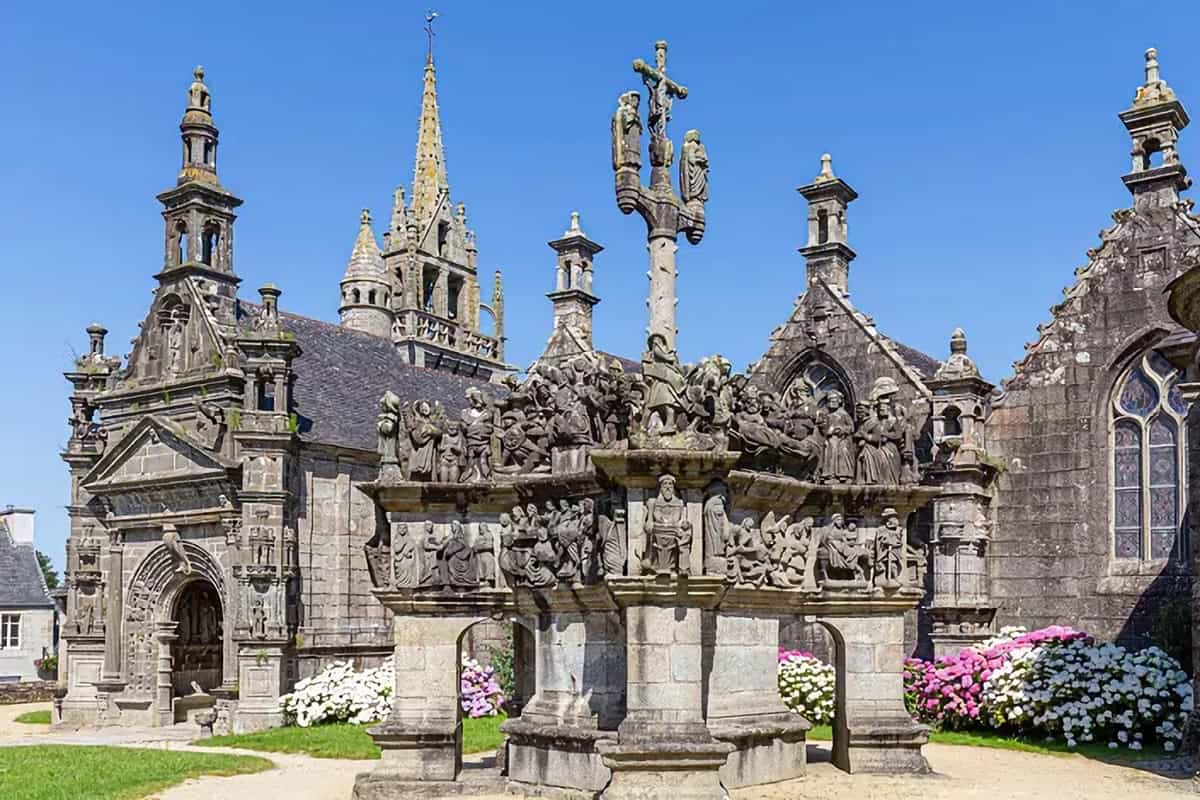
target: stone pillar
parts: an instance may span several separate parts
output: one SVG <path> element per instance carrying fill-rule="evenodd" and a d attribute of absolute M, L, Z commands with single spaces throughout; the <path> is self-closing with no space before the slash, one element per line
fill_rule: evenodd
<path fill-rule="evenodd" d="M 649 313 L 649 334 L 661 334 L 666 340 L 669 349 L 675 349 L 676 333 L 676 281 L 677 277 L 676 256 L 678 246 L 674 236 L 652 236 L 647 243 L 650 259 L 649 279 L 650 283 L 649 295 L 647 301 Z"/>
<path fill-rule="evenodd" d="M 925 773 L 931 770 L 920 749 L 928 740 L 928 728 L 913 721 L 903 702 L 904 619 L 902 610 L 887 614 L 877 612 L 873 615 L 825 617 L 818 619 L 832 634 L 835 641 L 836 699 L 832 763 L 847 772 L 906 773 Z"/>
<path fill-rule="evenodd" d="M 703 720 L 702 622 L 705 609 L 714 606 L 724 585 L 724 578 L 667 576 L 606 579 L 612 595 L 625 612 L 627 656 L 626 716 L 618 728 L 618 742 L 602 741 L 596 744 L 604 763 L 612 772 L 612 779 L 602 796 L 607 800 L 646 800 L 668 796 L 677 800 L 716 800 L 725 796 L 718 773 L 735 745 L 714 740 Z"/>
<path fill-rule="evenodd" d="M 124 532 L 115 529 L 110 534 L 106 591 L 104 678 L 107 682 L 120 680 L 123 667 L 122 641 L 123 593 L 123 566 Z"/>
<path fill-rule="evenodd" d="M 158 647 L 156 676 L 154 718 L 156 726 L 167 727 L 174 723 L 173 701 L 174 697 L 172 678 L 173 668 L 171 650 L 172 643 L 177 640 L 177 623 L 173 621 L 155 622 L 155 636 Z"/>
<path fill-rule="evenodd" d="M 439 266 L 434 291 L 434 313 L 438 316 L 443 318 L 448 316 L 448 269 L 443 266 Z"/>

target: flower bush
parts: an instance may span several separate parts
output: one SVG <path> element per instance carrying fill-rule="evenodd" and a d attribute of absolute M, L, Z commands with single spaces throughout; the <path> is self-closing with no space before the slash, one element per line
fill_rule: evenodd
<path fill-rule="evenodd" d="M 973 648 L 967 648 L 931 662 L 908 658 L 905 663 L 905 690 L 910 712 L 919 719 L 946 729 L 957 729 L 976 726 L 982 713 L 982 696 L 985 682 L 1008 661 L 1012 653 L 1029 649 L 1048 642 L 1065 641 L 1082 638 L 1085 634 L 1066 627 L 1054 626 L 1032 632 L 1019 628 L 1003 629 L 1000 635 Z"/>
<path fill-rule="evenodd" d="M 1134 653 L 1114 644 L 1095 645 L 1079 639 L 1065 643 L 1019 651 L 993 674 L 984 689 L 983 698 L 991 725 L 1019 733 L 1037 732 L 1064 739 L 1070 747 L 1080 742 L 1106 742 L 1110 748 L 1141 749 L 1144 743 L 1159 742 L 1167 752 L 1175 750 L 1183 736 L 1184 723 L 1193 706 L 1192 688 L 1180 663 L 1155 646 Z"/>
<path fill-rule="evenodd" d="M 811 653 L 780 648 L 778 663 L 778 686 L 781 697 L 790 710 L 801 715 L 810 722 L 816 724 L 830 723 L 833 719 L 835 702 L 834 695 L 836 678 L 834 668 L 813 657 Z"/>
<path fill-rule="evenodd" d="M 294 692 L 280 697 L 280 704 L 286 723 L 305 727 L 323 723 L 344 722 L 363 724 L 381 719 L 389 713 L 394 683 L 393 661 L 389 658 L 379 668 L 357 671 L 350 662 L 334 662 L 317 675 L 297 682 Z"/>
<path fill-rule="evenodd" d="M 499 713 L 505 700 L 505 696 L 492 667 L 482 665 L 475 660 L 464 655 L 462 659 L 462 667 L 460 675 L 460 693 L 462 709 L 471 718 L 493 716 Z"/>
<path fill-rule="evenodd" d="M 905 667 L 906 702 L 916 718 L 943 728 L 985 727 L 1012 733 L 1062 739 L 1070 747 L 1082 742 L 1102 742 L 1114 749 L 1125 747 L 1136 750 L 1151 742 L 1160 743 L 1167 752 L 1175 750 L 1182 738 L 1184 723 L 1193 706 L 1191 686 L 1179 663 L 1156 646 L 1134 653 L 1113 644 L 1095 644 L 1082 632 L 1055 626 L 1031 632 L 1020 629 L 1004 629 L 997 638 L 931 662 L 908 658 Z"/>

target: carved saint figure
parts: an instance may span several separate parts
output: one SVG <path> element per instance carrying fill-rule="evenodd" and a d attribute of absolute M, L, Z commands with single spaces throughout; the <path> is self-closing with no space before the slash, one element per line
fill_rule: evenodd
<path fill-rule="evenodd" d="M 770 578 L 772 584 L 781 588 L 792 588 L 798 586 L 807 589 L 816 589 L 814 569 L 815 561 L 815 542 L 814 521 L 810 516 L 801 520 L 785 527 L 774 548 L 772 571 Z"/>
<path fill-rule="evenodd" d="M 397 523 L 392 542 L 392 558 L 394 574 L 394 586 L 398 589 L 412 589 L 418 587 L 421 581 L 421 563 L 417 545 L 410 531 L 410 525 L 406 523 Z"/>
<path fill-rule="evenodd" d="M 496 577 L 496 559 L 494 550 L 495 540 L 490 525 L 484 521 L 478 524 L 478 533 L 472 546 L 477 557 L 479 582 L 489 587 L 494 586 Z"/>
<path fill-rule="evenodd" d="M 256 638 L 262 639 L 267 637 L 267 615 L 264 598 L 260 595 L 256 595 L 252 603 L 250 614 L 250 626 L 252 635 Z"/>
<path fill-rule="evenodd" d="M 821 474 L 822 480 L 827 483 L 847 484 L 854 481 L 856 465 L 852 436 L 854 432 L 854 422 L 844 407 L 844 397 L 841 392 L 834 390 L 829 393 L 826 399 L 827 411 L 824 422 L 824 432 L 825 440 Z"/>
<path fill-rule="evenodd" d="M 626 552 L 623 526 L 618 525 L 615 520 L 606 516 L 601 516 L 598 520 L 598 534 L 601 553 L 601 564 L 604 575 L 623 575 L 625 570 Z"/>
<path fill-rule="evenodd" d="M 388 570 L 391 556 L 391 541 L 392 537 L 390 525 L 385 521 L 379 521 L 374 533 L 364 546 L 364 551 L 367 563 L 368 573 L 373 586 L 377 588 L 383 588 L 388 586 L 390 577 Z M 402 522 L 397 527 L 405 527 Z"/>
<path fill-rule="evenodd" d="M 536 529 L 536 540 L 526 561 L 525 574 L 526 581 L 529 586 L 541 588 L 552 586 L 556 584 L 555 567 L 557 559 L 555 549 L 549 538 L 549 529 L 544 525 L 538 525 Z"/>
<path fill-rule="evenodd" d="M 686 203 L 697 202 L 702 205 L 708 201 L 708 181 L 709 163 L 706 149 L 700 138 L 700 131 L 693 129 L 687 131 L 684 136 L 679 167 L 680 197 Z"/>
<path fill-rule="evenodd" d="M 905 568 L 905 532 L 900 526 L 898 516 L 894 509 L 888 508 L 881 513 L 885 526 L 876 532 L 875 543 L 876 554 L 875 565 L 875 585 L 885 589 L 899 588 L 903 583 Z"/>
<path fill-rule="evenodd" d="M 858 542 L 856 526 L 846 525 L 842 514 L 836 513 L 831 516 L 829 528 L 825 531 L 820 544 L 817 549 L 817 570 L 821 582 L 850 580 L 865 582 L 871 571 L 871 553 Z"/>
<path fill-rule="evenodd" d="M 410 473 L 411 480 L 434 480 L 437 475 L 438 460 L 437 441 L 443 432 L 443 428 L 434 407 L 427 401 L 421 400 L 413 404 L 413 419 L 409 432 L 409 437 L 411 442 Z"/>
<path fill-rule="evenodd" d="M 465 444 L 459 423 L 454 422 L 448 422 L 438 444 L 438 480 L 447 483 L 457 483 L 462 476 L 462 468 L 465 461 Z"/>
<path fill-rule="evenodd" d="M 434 522 L 426 520 L 423 527 L 423 552 L 420 587 L 423 588 L 442 589 L 446 584 L 444 565 L 442 559 L 443 542 L 437 534 Z"/>
<path fill-rule="evenodd" d="M 377 419 L 378 449 L 381 456 L 381 469 L 386 472 L 391 468 L 396 468 L 400 465 L 398 440 L 401 421 L 401 398 L 393 392 L 387 390 L 380 400 L 380 409 Z"/>
<path fill-rule="evenodd" d="M 479 572 L 476 552 L 467 539 L 465 528 L 457 519 L 450 522 L 450 533 L 442 547 L 442 558 L 444 567 L 445 584 L 455 589 L 471 589 L 479 587 Z"/>
<path fill-rule="evenodd" d="M 690 573 L 690 552 L 692 526 L 686 515 L 686 504 L 676 493 L 676 480 L 672 475 L 664 474 L 658 480 L 659 496 L 646 500 L 644 521 L 645 547 L 641 566 L 645 571 Z"/>
<path fill-rule="evenodd" d="M 709 486 L 703 508 L 703 553 L 705 573 L 721 575 L 726 573 L 726 541 L 729 534 L 729 522 L 727 514 L 728 502 L 728 487 L 719 480 Z"/>
<path fill-rule="evenodd" d="M 466 472 L 461 478 L 465 481 L 485 481 L 491 478 L 491 442 L 494 431 L 494 415 L 487 398 L 481 390 L 475 387 L 470 387 L 465 391 L 469 406 L 460 413 L 465 436 Z"/>
<path fill-rule="evenodd" d="M 612 119 L 612 158 L 614 171 L 624 167 L 640 171 L 641 163 L 640 145 L 642 130 L 639 108 L 640 96 L 635 90 L 621 94 Z"/>
<path fill-rule="evenodd" d="M 683 407 L 682 393 L 686 384 L 686 379 L 679 362 L 677 353 L 670 348 L 665 337 L 658 333 L 653 333 L 647 339 L 647 349 L 642 358 L 642 371 L 648 390 L 645 406 L 648 417 L 645 421 L 646 430 L 668 434 L 676 432 Z"/>
<path fill-rule="evenodd" d="M 769 551 L 759 528 L 751 517 L 747 517 L 733 529 L 727 549 L 727 578 L 736 585 L 752 585 L 758 587 L 762 586 L 766 579 L 769 566 Z"/>
<path fill-rule="evenodd" d="M 76 632 L 80 635 L 90 635 L 93 631 L 95 616 L 96 596 L 81 590 L 77 595 L 75 613 Z"/>

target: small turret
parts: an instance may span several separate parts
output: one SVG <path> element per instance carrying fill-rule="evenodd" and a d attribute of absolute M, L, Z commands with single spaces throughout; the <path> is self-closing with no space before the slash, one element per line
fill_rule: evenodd
<path fill-rule="evenodd" d="M 360 215 L 360 226 L 344 276 L 341 282 L 341 303 L 339 309 L 342 326 L 381 337 L 390 337 L 392 324 L 390 305 L 391 286 L 382 254 L 376 242 L 369 210 L 364 208 Z"/>
<path fill-rule="evenodd" d="M 1188 114 L 1173 91 L 1161 77 L 1157 49 L 1151 48 L 1145 52 L 1145 82 L 1138 87 L 1131 107 L 1118 115 L 1131 136 L 1132 171 L 1122 179 L 1135 198 L 1135 207 L 1139 197 L 1156 197 L 1165 192 L 1167 203 L 1178 199 L 1178 192 L 1187 188 L 1191 182 L 1177 152 L 1178 135 L 1189 123 Z"/>
<path fill-rule="evenodd" d="M 808 243 L 799 250 L 806 260 L 807 286 L 812 286 L 818 278 L 843 295 L 848 292 L 848 274 L 850 262 L 857 256 L 848 244 L 847 211 L 849 203 L 857 198 L 857 193 L 833 172 L 831 156 L 827 153 L 822 155 L 820 172 L 811 183 L 797 188 L 808 203 Z"/>

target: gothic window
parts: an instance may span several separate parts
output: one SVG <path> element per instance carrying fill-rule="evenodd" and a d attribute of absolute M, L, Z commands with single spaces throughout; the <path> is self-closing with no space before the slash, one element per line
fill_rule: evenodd
<path fill-rule="evenodd" d="M 1158 353 L 1152 352 L 1135 361 L 1117 383 L 1112 400 L 1112 501 L 1114 552 L 1118 559 L 1160 560 L 1169 558 L 1184 559 L 1188 553 L 1183 515 L 1186 508 L 1186 487 L 1182 478 L 1186 473 L 1185 415 L 1187 409 L 1178 388 L 1179 373 Z"/>
<path fill-rule="evenodd" d="M 829 228 L 828 211 L 821 208 L 818 212 L 818 244 L 824 244 L 828 242 L 829 234 Z"/>
<path fill-rule="evenodd" d="M 202 239 L 202 248 L 201 261 L 206 265 L 213 265 L 216 256 L 219 243 L 219 229 L 216 225 L 210 224 L 204 228 Z"/>
<path fill-rule="evenodd" d="M 183 264 L 187 262 L 189 258 L 189 247 L 186 223 L 180 222 L 176 226 L 176 230 L 177 264 Z"/>
<path fill-rule="evenodd" d="M 852 395 L 837 371 L 828 365 L 819 361 L 812 361 L 803 368 L 792 380 L 788 390 L 802 382 L 812 389 L 813 395 L 821 409 L 827 409 L 829 395 L 836 390 L 842 397 L 843 406 L 849 413 L 853 414 Z"/>

